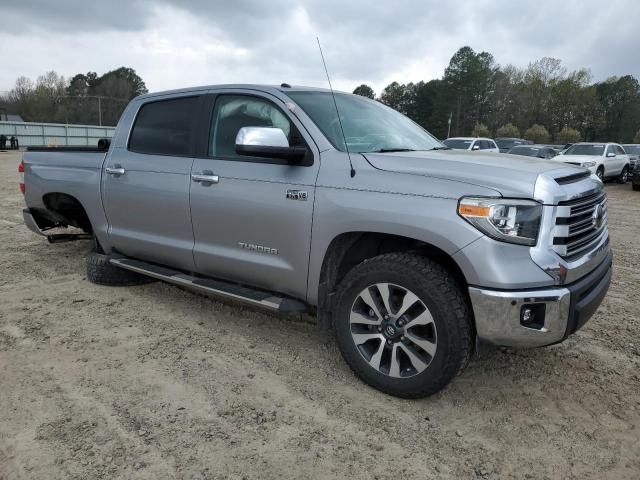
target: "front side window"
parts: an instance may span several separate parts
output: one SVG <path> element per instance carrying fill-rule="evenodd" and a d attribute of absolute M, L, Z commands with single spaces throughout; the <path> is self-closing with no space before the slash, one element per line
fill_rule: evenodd
<path fill-rule="evenodd" d="M 306 91 L 304 92 L 287 92 L 288 96 L 297 103 L 318 127 L 335 148 L 342 151 L 363 153 L 416 150 L 429 150 L 442 147 L 442 144 L 422 128 L 405 116 L 377 101 L 368 99 L 355 95 L 335 93 L 335 104 L 330 92 L 316 91 Z M 340 114 L 339 120 L 336 111 L 336 103 Z"/>
<path fill-rule="evenodd" d="M 625 155 L 625 151 L 619 146 L 616 145 L 615 147 L 615 151 L 617 155 Z"/>
<path fill-rule="evenodd" d="M 209 144 L 209 157 L 236 159 L 248 161 L 252 158 L 237 154 L 235 148 L 235 142 L 237 134 L 242 127 L 268 127 L 281 128 L 288 140 L 290 146 L 304 146 L 304 141 L 293 124 L 281 110 L 268 100 L 258 97 L 243 95 L 222 95 L 217 98 L 213 111 Z"/>
<path fill-rule="evenodd" d="M 196 105 L 199 97 L 184 97 L 167 100 L 157 101 L 144 104 L 140 109 L 136 118 L 129 140 L 129 150 L 139 153 L 163 155 L 184 156 L 189 156 L 193 150 L 194 142 L 194 124 Z"/>

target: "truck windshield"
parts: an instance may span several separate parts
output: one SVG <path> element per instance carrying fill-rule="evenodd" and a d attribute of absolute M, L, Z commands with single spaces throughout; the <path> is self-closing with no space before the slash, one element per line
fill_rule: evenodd
<path fill-rule="evenodd" d="M 625 145 L 623 146 L 626 153 L 636 155 L 636 154 L 640 154 L 640 145 Z"/>
<path fill-rule="evenodd" d="M 565 155 L 584 155 L 599 156 L 603 155 L 604 149 L 604 145 L 579 144 L 571 146 L 565 153 Z"/>
<path fill-rule="evenodd" d="M 379 152 L 441 149 L 443 145 L 432 135 L 405 116 L 377 101 L 349 94 L 336 93 L 335 96 L 349 152 L 366 153 Z M 334 103 L 330 92 L 286 92 L 306 113 L 337 150 L 347 152 L 338 120 Z"/>
<path fill-rule="evenodd" d="M 448 139 L 443 141 L 443 144 L 450 148 L 455 149 L 460 149 L 467 150 L 471 147 L 472 140 L 454 139 Z"/>

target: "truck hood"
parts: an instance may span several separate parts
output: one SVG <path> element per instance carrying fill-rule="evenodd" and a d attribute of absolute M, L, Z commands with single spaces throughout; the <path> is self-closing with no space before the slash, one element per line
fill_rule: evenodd
<path fill-rule="evenodd" d="M 542 173 L 560 169 L 566 170 L 568 166 L 561 163 L 514 155 L 490 153 L 470 152 L 459 150 L 442 150 L 438 151 L 428 151 L 388 153 L 367 153 L 363 154 L 370 164 L 375 168 L 386 171 L 419 175 L 455 181 L 492 189 L 507 197 L 533 198 L 535 183 L 538 177 Z"/>

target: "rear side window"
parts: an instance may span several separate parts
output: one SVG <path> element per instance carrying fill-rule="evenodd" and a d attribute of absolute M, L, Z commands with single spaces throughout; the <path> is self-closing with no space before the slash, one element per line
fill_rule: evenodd
<path fill-rule="evenodd" d="M 195 139 L 194 125 L 197 97 L 185 97 L 147 103 L 140 108 L 129 141 L 129 150 L 140 153 L 150 154 L 180 156 L 188 156 L 192 153 Z"/>

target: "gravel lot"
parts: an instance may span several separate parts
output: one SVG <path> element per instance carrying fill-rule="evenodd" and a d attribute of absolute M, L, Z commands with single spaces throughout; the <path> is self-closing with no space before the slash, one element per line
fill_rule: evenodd
<path fill-rule="evenodd" d="M 613 284 L 602 306 L 585 328 L 562 345 L 527 351 L 499 350 L 475 360 L 444 392 L 420 401 L 403 401 L 376 392 L 357 380 L 342 360 L 329 333 L 317 331 L 310 318 L 276 316 L 220 302 L 162 283 L 130 288 L 105 288 L 86 282 L 83 258 L 90 246 L 85 242 L 50 245 L 23 226 L 16 170 L 20 155 L 0 152 L 0 479 L 186 478 L 199 479 L 351 478 L 356 479 L 495 478 L 584 478 L 640 479 L 640 317 L 633 298 L 640 293 L 640 194 L 627 185 L 608 184 L 611 235 L 616 257 Z"/>

